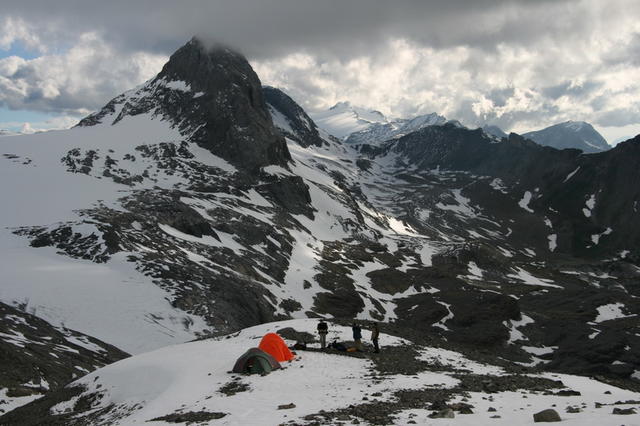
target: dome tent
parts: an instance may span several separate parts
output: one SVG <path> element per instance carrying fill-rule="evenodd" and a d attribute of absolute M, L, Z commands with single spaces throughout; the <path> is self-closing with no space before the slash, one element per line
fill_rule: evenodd
<path fill-rule="evenodd" d="M 260 341 L 259 348 L 263 351 L 269 354 L 279 362 L 289 361 L 295 358 L 293 354 L 289 349 L 284 341 L 278 334 L 274 333 L 266 333 Z"/>
<path fill-rule="evenodd" d="M 273 370 L 281 368 L 281 365 L 269 354 L 258 348 L 251 348 L 238 358 L 232 370 L 235 373 L 264 374 L 270 372 Z"/>

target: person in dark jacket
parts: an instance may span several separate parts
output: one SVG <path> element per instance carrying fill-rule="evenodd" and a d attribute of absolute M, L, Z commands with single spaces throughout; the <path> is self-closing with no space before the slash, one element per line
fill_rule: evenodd
<path fill-rule="evenodd" d="M 374 350 L 375 354 L 380 352 L 379 345 L 379 328 L 378 323 L 373 323 L 371 335 L 371 339 L 374 346 Z"/>
<path fill-rule="evenodd" d="M 326 322 L 323 321 L 325 320 L 320 320 L 320 321 L 317 326 L 317 330 L 319 334 L 320 338 L 321 349 L 325 350 L 326 346 L 326 338 L 328 331 L 328 326 Z"/>
<path fill-rule="evenodd" d="M 355 344 L 356 350 L 361 351 L 362 351 L 362 341 L 361 343 L 362 336 L 361 327 L 355 322 L 352 324 L 353 338 Z"/>

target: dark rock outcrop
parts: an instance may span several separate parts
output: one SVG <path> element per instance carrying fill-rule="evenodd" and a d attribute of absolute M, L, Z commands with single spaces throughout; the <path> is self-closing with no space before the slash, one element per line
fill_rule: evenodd
<path fill-rule="evenodd" d="M 546 409 L 533 415 L 534 421 L 535 422 L 560 422 L 561 420 L 560 416 L 559 415 L 556 410 L 550 409 Z"/>
<path fill-rule="evenodd" d="M 128 354 L 99 340 L 72 330 L 56 327 L 32 314 L 0 302 L 0 366 L 0 388 L 6 388 L 8 397 L 14 397 L 40 394 L 60 388 L 75 379 L 98 368 L 129 356 Z M 22 307 L 28 309 L 28 304 Z"/>
<path fill-rule="evenodd" d="M 557 231 L 558 251 L 580 256 L 596 256 L 640 246 L 640 229 L 635 224 L 640 213 L 640 136 L 620 144 L 610 151 L 582 156 L 579 150 L 571 149 L 559 151 L 550 147 L 543 147 L 513 133 L 499 143 L 492 140 L 481 129 L 471 130 L 448 124 L 440 126 L 430 126 L 379 147 L 363 146 L 360 152 L 372 158 L 395 153 L 399 159 L 424 171 L 437 169 L 464 172 L 501 179 L 522 198 L 529 190 L 530 200 L 527 208 L 549 218 Z M 495 201 L 495 214 L 500 215 L 505 201 Z M 521 229 L 525 233 L 533 229 L 530 224 Z M 594 235 L 601 235 L 596 244 L 591 242 Z M 469 189 L 466 196 L 475 197 L 474 190 Z M 500 197 L 500 192 L 493 191 L 490 197 Z M 523 223 L 527 221 L 525 212 L 521 211 Z"/>
<path fill-rule="evenodd" d="M 263 89 L 264 96 L 269 107 L 274 109 L 286 122 L 282 123 L 279 129 L 287 136 L 294 140 L 303 147 L 307 147 L 312 145 L 319 146 L 327 144 L 320 136 L 316 124 L 301 107 L 286 94 L 277 88 L 266 86 Z M 279 123 L 275 123 L 277 127 Z"/>

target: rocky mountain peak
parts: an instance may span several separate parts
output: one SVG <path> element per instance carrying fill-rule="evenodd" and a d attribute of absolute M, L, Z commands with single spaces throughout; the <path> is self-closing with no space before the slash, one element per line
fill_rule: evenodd
<path fill-rule="evenodd" d="M 78 126 L 91 126 L 104 123 L 116 124 L 125 117 L 143 114 L 152 114 L 172 123 L 188 139 L 243 170 L 256 171 L 261 167 L 274 164 L 285 166 L 291 158 L 284 139 L 274 126 L 263 96 L 261 82 L 244 56 L 221 45 L 208 45 L 194 37 L 172 55 L 159 74 L 139 88 L 127 92 L 115 98 L 100 111 L 87 117 L 80 122 Z"/>
<path fill-rule="evenodd" d="M 193 140 L 214 153 L 243 168 L 253 169 L 272 164 L 284 165 L 291 159 L 283 138 L 274 127 L 263 96 L 261 82 L 244 56 L 220 45 L 208 46 L 194 36 L 186 45 L 175 51 L 156 79 L 174 82 L 184 82 L 198 95 L 200 111 L 197 118 L 206 124 L 194 135 Z"/>
<path fill-rule="evenodd" d="M 245 58 L 240 54 L 221 45 L 207 45 L 195 37 L 172 54 L 170 58 L 156 78 L 168 81 L 182 81 L 186 83 L 195 91 L 202 91 L 211 95 L 221 90 L 226 83 L 234 83 L 244 86 L 259 79 Z M 260 91 L 255 94 L 250 93 L 249 96 L 254 103 L 259 103 Z"/>

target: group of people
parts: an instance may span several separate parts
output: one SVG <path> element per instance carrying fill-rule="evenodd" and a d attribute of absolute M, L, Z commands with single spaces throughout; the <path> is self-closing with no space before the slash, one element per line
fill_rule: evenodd
<path fill-rule="evenodd" d="M 355 350 L 361 352 L 363 351 L 362 334 L 362 329 L 358 323 L 354 322 L 352 325 L 353 339 L 355 346 Z M 317 326 L 318 334 L 319 332 L 321 349 L 326 349 L 326 337 L 328 333 L 328 324 L 324 320 L 320 320 Z M 374 322 L 371 329 L 371 338 L 374 348 L 374 353 L 380 353 L 379 342 L 379 327 L 378 323 Z"/>

